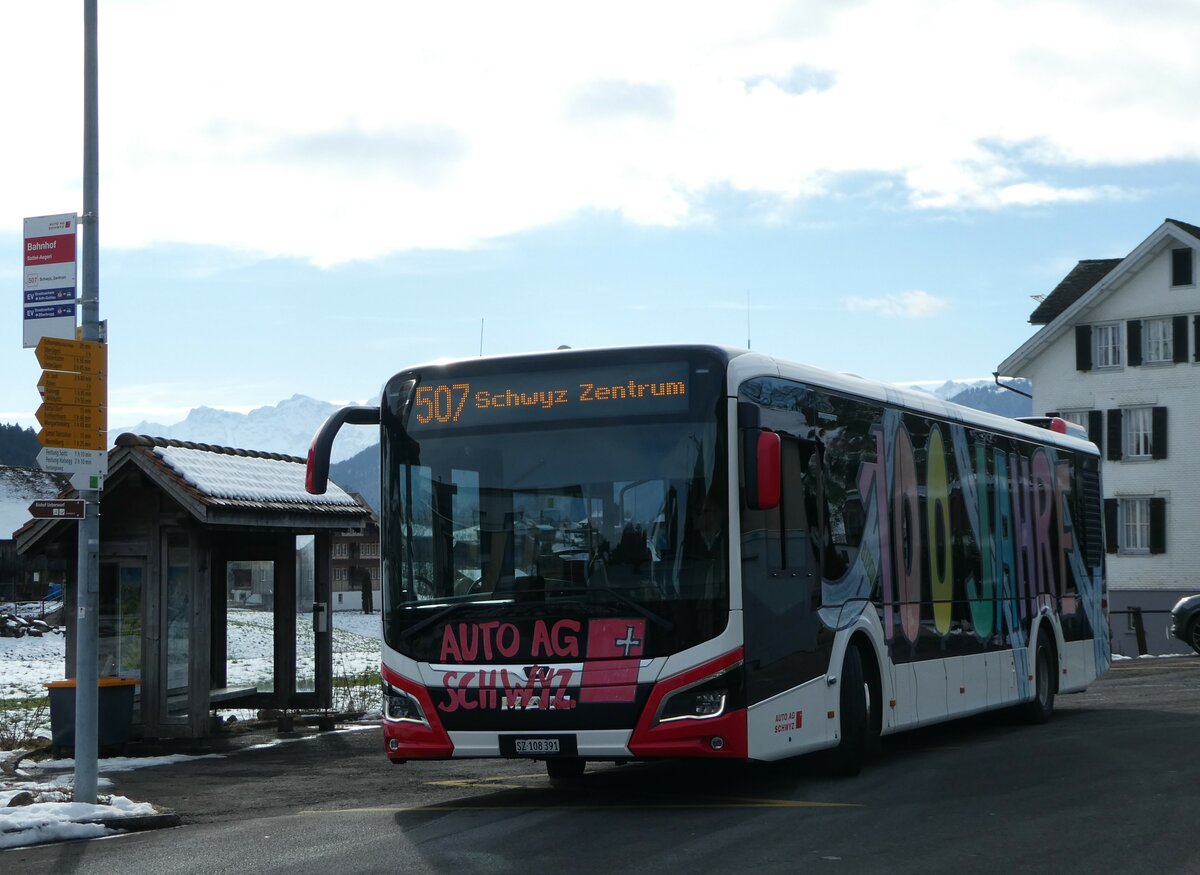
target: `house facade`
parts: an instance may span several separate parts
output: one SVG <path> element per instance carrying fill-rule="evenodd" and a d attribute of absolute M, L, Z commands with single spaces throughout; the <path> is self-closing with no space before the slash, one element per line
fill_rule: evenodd
<path fill-rule="evenodd" d="M 1029 321 L 1040 329 L 997 367 L 999 376 L 1028 378 L 1033 384 L 1033 413 L 1058 415 L 1083 425 L 1102 452 L 1107 564 L 1114 652 L 1132 655 L 1139 653 L 1137 618 L 1140 613 L 1144 643 L 1149 653 L 1188 652 L 1185 645 L 1166 636 L 1170 607 L 1182 596 L 1200 592 L 1200 456 L 1192 448 L 1200 443 L 1200 286 L 1197 282 L 1200 227 L 1169 218 L 1126 257 L 1081 261 L 1035 309 Z"/>

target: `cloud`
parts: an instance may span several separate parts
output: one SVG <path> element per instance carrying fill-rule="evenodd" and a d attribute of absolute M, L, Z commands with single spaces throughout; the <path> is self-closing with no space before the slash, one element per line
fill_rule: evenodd
<path fill-rule="evenodd" d="M 871 313 L 888 318 L 923 319 L 935 316 L 948 306 L 948 301 L 920 290 L 913 290 L 870 298 L 855 296 L 847 299 L 845 303 L 847 311 Z"/>
<path fill-rule="evenodd" d="M 1168 161 L 1200 162 L 1200 121 L 1193 109 L 1200 83 L 1200 19 L 1169 3 L 1003 0 L 956 4 L 927 0 L 810 4 L 763 0 L 734 7 L 711 0 L 646 4 L 615 0 L 601 8 L 536 0 L 519 8 L 481 2 L 430 4 L 361 0 L 350 15 L 315 0 L 211 0 L 202 17 L 169 0 L 113 1 L 101 9 L 101 197 L 105 246 L 128 248 L 183 241 L 331 264 L 420 249 L 468 248 L 596 210 L 662 228 L 718 220 L 710 194 L 723 191 L 760 205 L 766 222 L 813 198 L 836 196 L 865 177 L 878 180 L 890 204 L 921 210 L 1001 210 L 1129 197 L 1120 171 Z M 0 230 L 15 230 L 20 217 L 70 209 L 79 201 L 79 59 L 72 52 L 47 65 L 37 42 L 19 36 L 50 27 L 64 46 L 79 38 L 78 16 L 65 8 L 0 4 L 0 77 L 37 84 L 0 92 L 0 114 L 23 119 L 22 135 L 0 141 L 5 204 Z M 37 94 L 61 94 L 54 113 L 36 112 L 29 103 Z M 189 40 L 163 40 L 186 27 Z"/>
<path fill-rule="evenodd" d="M 567 96 L 567 117 L 577 121 L 610 121 L 618 119 L 636 119 L 654 121 L 669 121 L 674 113 L 673 96 L 670 88 L 662 85 L 643 84 L 617 80 L 585 82 Z"/>
<path fill-rule="evenodd" d="M 832 70 L 820 69 L 804 64 L 800 64 L 777 75 L 750 76 L 744 83 L 749 91 L 766 83 L 787 94 L 799 95 L 812 91 L 827 91 L 836 83 L 836 75 Z"/>
<path fill-rule="evenodd" d="M 350 128 L 305 134 L 280 140 L 270 151 L 270 157 L 312 165 L 349 174 L 376 173 L 394 174 L 423 185 L 429 185 L 445 181 L 467 152 L 467 143 L 459 133 L 447 127 L 437 126 L 413 126 L 404 130 L 369 133 Z"/>

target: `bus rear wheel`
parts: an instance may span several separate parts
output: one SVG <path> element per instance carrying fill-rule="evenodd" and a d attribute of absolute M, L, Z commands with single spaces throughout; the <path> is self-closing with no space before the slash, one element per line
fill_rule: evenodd
<path fill-rule="evenodd" d="M 564 783 L 576 781 L 582 778 L 585 770 L 586 761 L 578 756 L 556 759 L 546 759 L 546 768 L 549 779 L 555 783 Z"/>
<path fill-rule="evenodd" d="M 1043 625 L 1039 631 L 1034 656 L 1034 668 L 1035 694 L 1033 699 L 1025 705 L 1024 714 L 1027 721 L 1034 724 L 1044 724 L 1052 717 L 1056 690 L 1056 662 L 1049 635 Z"/>

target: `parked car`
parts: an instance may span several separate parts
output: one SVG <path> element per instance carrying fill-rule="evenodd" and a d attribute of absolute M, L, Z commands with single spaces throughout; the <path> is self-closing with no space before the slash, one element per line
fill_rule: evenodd
<path fill-rule="evenodd" d="M 1171 612 L 1172 621 L 1171 634 L 1175 637 L 1183 641 L 1200 654 L 1200 593 L 1182 599 L 1175 605 Z"/>

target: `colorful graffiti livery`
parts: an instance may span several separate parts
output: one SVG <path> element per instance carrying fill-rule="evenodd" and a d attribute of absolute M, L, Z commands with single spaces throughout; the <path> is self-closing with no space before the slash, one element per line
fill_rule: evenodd
<path fill-rule="evenodd" d="M 1022 646 L 1030 618 L 1042 610 L 1072 612 L 1081 605 L 1094 631 L 1104 631 L 1098 569 L 1087 572 L 1072 518 L 1073 481 L 1069 462 L 1058 460 L 1056 448 L 1013 443 L 1014 450 L 997 449 L 992 435 L 955 425 L 930 424 L 922 445 L 915 442 L 899 413 L 889 410 L 871 431 L 875 459 L 860 464 L 856 488 L 864 498 L 866 525 L 863 547 L 853 568 L 838 580 L 825 580 L 823 618 L 830 629 L 851 625 L 878 589 L 885 639 L 915 643 L 923 632 L 950 635 L 955 620 L 964 620 L 981 642 L 1000 635 L 999 643 Z M 950 431 L 949 451 L 943 428 Z M 965 611 L 954 608 L 965 600 Z"/>

